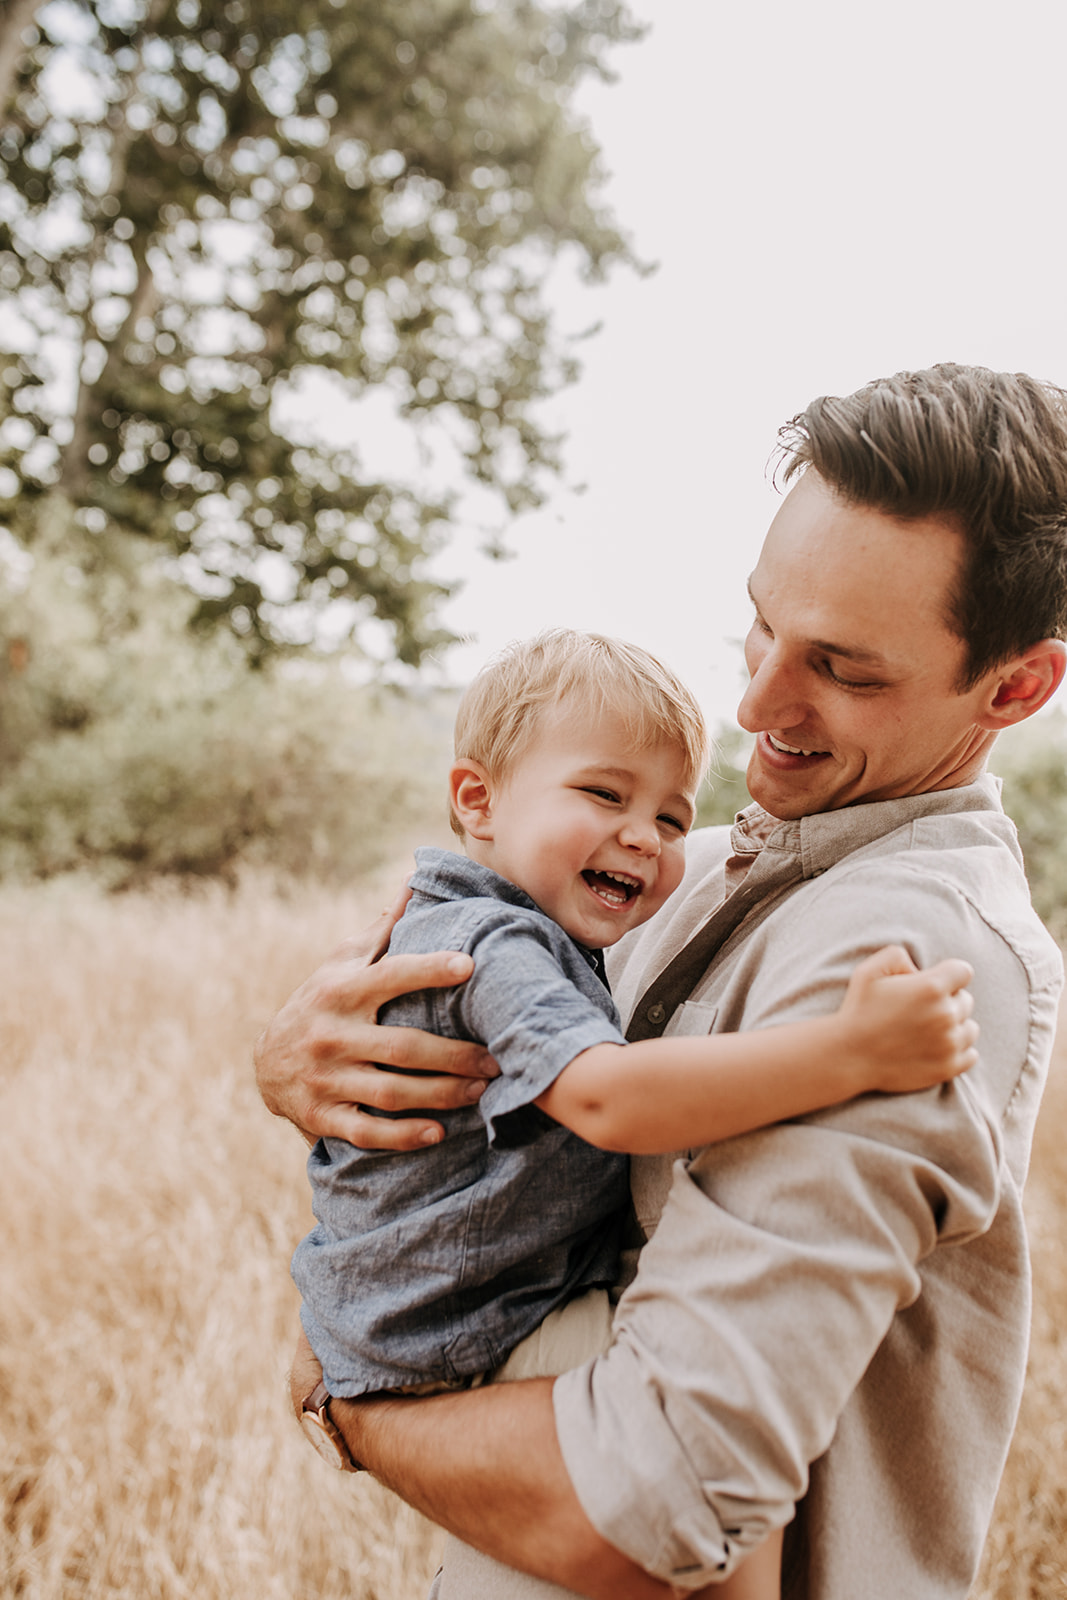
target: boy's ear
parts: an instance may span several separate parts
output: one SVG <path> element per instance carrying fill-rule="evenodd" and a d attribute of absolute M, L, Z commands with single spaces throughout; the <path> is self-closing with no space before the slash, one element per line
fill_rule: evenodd
<path fill-rule="evenodd" d="M 1047 639 L 1035 645 L 1019 656 L 997 668 L 991 675 L 990 693 L 985 714 L 979 720 L 979 725 L 990 731 L 997 732 L 1026 720 L 1046 703 L 1061 683 L 1067 668 L 1067 645 L 1059 639 Z"/>
<path fill-rule="evenodd" d="M 481 764 L 469 758 L 461 758 L 451 766 L 449 781 L 452 807 L 463 829 L 470 837 L 485 841 L 492 841 L 492 784 L 488 772 Z"/>

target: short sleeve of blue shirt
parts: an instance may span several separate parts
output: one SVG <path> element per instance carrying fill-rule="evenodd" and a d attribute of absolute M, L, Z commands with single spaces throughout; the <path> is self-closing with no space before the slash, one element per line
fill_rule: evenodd
<path fill-rule="evenodd" d="M 389 1004 L 380 1020 L 424 1027 L 431 1031 L 484 1044 L 500 1066 L 501 1076 L 491 1081 L 478 1106 L 492 1137 L 497 1119 L 536 1100 L 579 1053 L 600 1043 L 625 1043 L 614 1002 L 597 971 L 597 953 L 585 951 L 573 941 L 520 890 L 489 870 L 449 852 L 426 849 L 417 852 L 419 868 L 413 881 L 414 898 L 394 933 L 389 951 L 418 952 L 453 949 L 472 955 L 476 966 L 470 980 L 452 989 L 425 991 Z"/>
<path fill-rule="evenodd" d="M 623 1043 L 617 1012 L 597 969 L 598 955 L 575 944 L 519 888 L 451 851 L 419 850 L 411 900 L 390 942 L 392 952 L 465 951 L 474 957 L 474 972 L 468 983 L 401 996 L 381 1009 L 379 1020 L 486 1044 L 502 1068 L 477 1104 L 435 1113 L 447 1132 L 443 1142 L 418 1152 L 363 1151 L 336 1139 L 319 1140 L 307 1163 L 318 1225 L 296 1249 L 292 1273 L 303 1297 L 302 1320 L 333 1394 L 344 1396 L 424 1382 L 450 1382 L 494 1368 L 554 1308 L 586 1288 L 613 1283 L 618 1265 L 619 1222 L 628 1197 L 628 1159 L 585 1142 L 532 1104 L 576 1055 L 597 1043 Z"/>

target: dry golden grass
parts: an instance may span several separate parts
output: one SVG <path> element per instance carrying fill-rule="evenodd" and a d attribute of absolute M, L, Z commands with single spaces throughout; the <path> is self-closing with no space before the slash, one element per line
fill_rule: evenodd
<path fill-rule="evenodd" d="M 1056 1051 L 1036 1135 L 1026 1204 L 1034 1275 L 1033 1331 L 1027 1385 L 980 1577 L 972 1592 L 972 1600 L 1063 1600 L 1067 1593 L 1067 1256 L 1062 1242 L 1067 1199 L 1067 1003 L 1065 999 Z"/>
<path fill-rule="evenodd" d="M 248 1045 L 262 1022 L 327 949 L 380 904 L 309 891 L 290 901 L 250 883 L 237 894 L 111 898 L 71 889 L 0 893 L 0 959 L 5 978 L 0 1017 L 0 1426 L 0 1596 L 45 1600 L 412 1600 L 423 1596 L 439 1543 L 435 1532 L 369 1480 L 341 1479 L 315 1458 L 287 1414 L 285 1371 L 296 1320 L 296 1299 L 284 1269 L 292 1246 L 308 1225 L 301 1141 L 262 1110 L 251 1081 Z M 1067 1147 L 1058 1134 L 1067 1105 L 1067 1076 L 1061 1068 L 1051 1091 L 1030 1188 L 1038 1298 L 1031 1383 L 977 1600 L 1060 1600 L 1067 1588 L 1067 1442 L 1064 1412 L 1067 1269 L 1057 1238 L 1067 1184 Z"/>
<path fill-rule="evenodd" d="M 286 1409 L 285 1372 L 296 1325 L 296 1298 L 285 1273 L 290 1249 L 308 1226 L 301 1141 L 262 1109 L 251 1081 L 249 1042 L 286 993 L 339 938 L 367 920 L 364 906 L 311 892 L 295 903 L 251 886 L 236 896 L 103 899 L 82 893 L 0 895 L 0 963 L 5 976 L 0 1053 L 0 1215 L 5 1219 L 0 1271 L 0 1475 L 3 1481 L 0 1594 L 34 1600 L 304 1600 L 399 1600 L 422 1595 L 434 1564 L 435 1532 L 373 1483 L 334 1475 L 307 1447 Z"/>

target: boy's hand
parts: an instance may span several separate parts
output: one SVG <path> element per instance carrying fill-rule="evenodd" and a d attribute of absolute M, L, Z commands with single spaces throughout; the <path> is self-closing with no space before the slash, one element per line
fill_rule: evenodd
<path fill-rule="evenodd" d="M 909 1092 L 947 1081 L 973 1066 L 977 1060 L 978 1025 L 972 1020 L 973 998 L 967 987 L 973 976 L 973 968 L 965 961 L 950 958 L 920 972 L 902 946 L 888 946 L 866 959 L 853 972 L 839 1016 L 849 1028 L 858 1057 L 867 1062 L 866 1088 L 887 1092 Z"/>
<path fill-rule="evenodd" d="M 338 1137 L 365 1149 L 409 1150 L 441 1141 L 442 1125 L 423 1117 L 380 1118 L 361 1110 L 360 1105 L 382 1110 L 444 1110 L 476 1102 L 498 1069 L 483 1047 L 400 1027 L 378 1027 L 377 1010 L 388 1000 L 419 989 L 452 986 L 467 979 L 474 967 L 471 958 L 455 952 L 381 958 L 408 896 L 408 890 L 360 936 L 345 942 L 297 989 L 261 1035 L 254 1049 L 257 1084 L 268 1110 L 291 1121 L 311 1143 L 320 1136 Z M 375 1062 L 434 1074 L 418 1078 L 378 1071 Z"/>

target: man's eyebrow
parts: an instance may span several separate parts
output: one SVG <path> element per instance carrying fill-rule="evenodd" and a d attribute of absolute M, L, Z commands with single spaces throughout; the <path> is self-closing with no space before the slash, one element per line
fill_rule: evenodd
<path fill-rule="evenodd" d="M 808 641 L 812 647 L 825 653 L 863 665 L 892 671 L 893 664 L 880 652 L 857 645 L 852 645 L 814 638 Z M 762 615 L 760 608 L 752 589 L 751 576 L 746 585 L 750 600 L 758 614 Z"/>
<path fill-rule="evenodd" d="M 891 664 L 882 653 L 857 646 L 853 646 L 815 639 L 811 639 L 811 645 L 824 653 L 873 667 L 889 669 Z"/>

